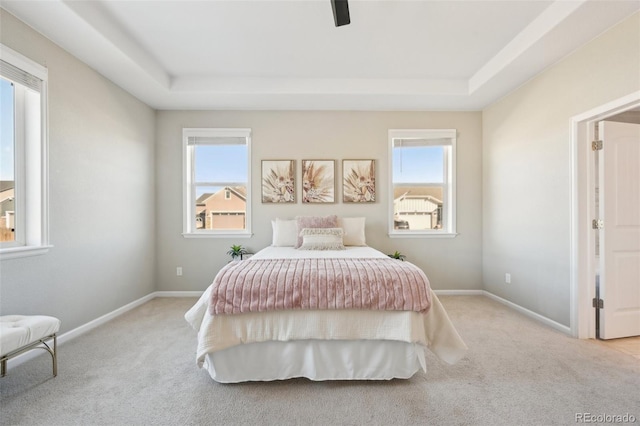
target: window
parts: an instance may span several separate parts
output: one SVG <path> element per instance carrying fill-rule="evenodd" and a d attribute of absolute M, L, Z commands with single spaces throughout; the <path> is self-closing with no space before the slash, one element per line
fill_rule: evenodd
<path fill-rule="evenodd" d="M 47 180 L 47 135 L 46 118 L 47 70 L 43 67 L 0 43 L 0 258 L 4 259 L 45 253 L 48 249 Z"/>
<path fill-rule="evenodd" d="M 402 236 L 442 236 L 451 237 L 455 236 L 455 161 L 456 131 L 448 128 L 443 130 L 389 130 L 391 183 L 389 233 L 391 237 Z"/>
<path fill-rule="evenodd" d="M 210 237 L 236 235 L 249 237 L 251 233 L 250 226 L 250 129 L 203 129 L 183 128 L 184 188 L 183 235 L 187 237 Z"/>

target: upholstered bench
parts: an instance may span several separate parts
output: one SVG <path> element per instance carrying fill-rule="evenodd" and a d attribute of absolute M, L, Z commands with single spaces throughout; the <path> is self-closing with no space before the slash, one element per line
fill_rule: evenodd
<path fill-rule="evenodd" d="M 38 348 L 47 350 L 52 357 L 53 363 L 53 375 L 57 377 L 57 338 L 56 334 L 59 330 L 61 321 L 55 317 L 34 315 L 33 316 L 15 315 L 7 315 L 5 316 L 0 316 L 0 365 L 2 378 L 6 375 L 6 365 L 8 360 L 20 354 L 29 350 Z M 46 342 L 53 339 L 53 346 L 51 347 Z"/>

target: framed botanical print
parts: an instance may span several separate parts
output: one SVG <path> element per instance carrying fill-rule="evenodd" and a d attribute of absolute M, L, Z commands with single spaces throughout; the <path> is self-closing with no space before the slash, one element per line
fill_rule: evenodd
<path fill-rule="evenodd" d="M 302 160 L 302 203 L 335 203 L 335 160 Z"/>
<path fill-rule="evenodd" d="M 343 160 L 343 202 L 348 203 L 368 203 L 375 202 L 376 198 L 375 169 L 375 160 Z"/>
<path fill-rule="evenodd" d="M 262 160 L 262 203 L 295 203 L 295 160 Z"/>

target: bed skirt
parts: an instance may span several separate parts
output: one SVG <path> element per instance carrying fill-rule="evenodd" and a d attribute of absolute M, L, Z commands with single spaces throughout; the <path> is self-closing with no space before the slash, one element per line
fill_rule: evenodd
<path fill-rule="evenodd" d="M 206 354 L 203 366 L 215 381 L 223 383 L 234 383 L 250 381 L 270 381 L 304 377 L 314 381 L 333 380 L 389 380 L 395 378 L 408 379 L 421 369 L 426 372 L 425 347 L 419 344 L 387 340 L 297 340 L 295 341 L 272 341 L 244 344 Z"/>

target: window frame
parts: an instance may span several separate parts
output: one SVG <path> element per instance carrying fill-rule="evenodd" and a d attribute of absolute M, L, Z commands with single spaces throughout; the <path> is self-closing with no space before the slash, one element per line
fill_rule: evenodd
<path fill-rule="evenodd" d="M 457 236 L 456 227 L 456 153 L 457 131 L 453 129 L 390 129 L 388 133 L 389 189 L 389 203 L 388 234 L 390 238 L 453 238 Z M 400 139 L 425 139 L 435 141 L 431 144 L 426 142 L 424 146 L 444 146 L 443 171 L 444 183 L 422 182 L 408 183 L 405 185 L 424 186 L 443 186 L 442 229 L 414 230 L 395 230 L 394 225 L 394 171 L 393 167 L 394 159 L 394 141 Z M 442 139 L 448 139 L 451 143 L 444 144 L 435 142 Z"/>
<path fill-rule="evenodd" d="M 45 254 L 51 247 L 49 238 L 48 152 L 48 69 L 1 43 L 0 44 L 0 59 L 6 63 L 35 79 L 40 80 L 39 100 L 35 101 L 35 96 L 25 85 L 2 72 L 2 78 L 13 82 L 16 95 L 14 99 L 14 140 L 15 144 L 14 161 L 14 187 L 16 199 L 14 218 L 16 226 L 15 241 L 0 243 L 0 260 Z"/>
<path fill-rule="evenodd" d="M 252 237 L 251 225 L 251 129 L 247 128 L 183 128 L 183 213 L 183 238 L 222 238 L 229 237 L 248 238 Z M 193 137 L 214 138 L 236 137 L 245 138 L 247 149 L 247 182 L 242 182 L 195 182 L 195 144 L 189 144 L 189 139 Z M 196 225 L 195 207 L 196 195 L 196 186 L 205 184 L 218 186 L 222 183 L 226 186 L 236 186 L 240 184 L 246 185 L 246 196 L 245 229 L 241 230 L 231 230 L 199 229 Z"/>

